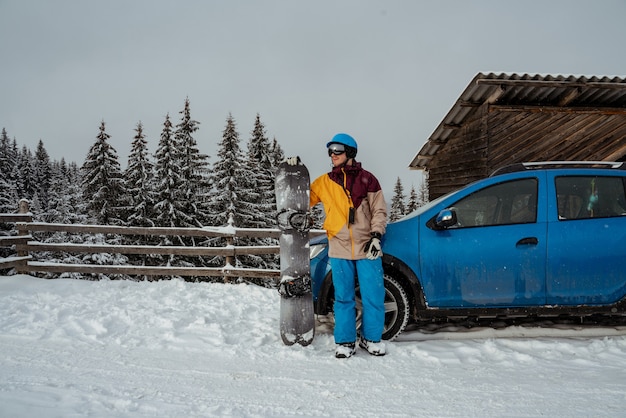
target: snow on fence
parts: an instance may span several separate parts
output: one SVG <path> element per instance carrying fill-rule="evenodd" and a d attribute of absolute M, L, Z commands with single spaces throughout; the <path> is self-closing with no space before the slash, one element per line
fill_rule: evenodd
<path fill-rule="evenodd" d="M 15 223 L 16 235 L 0 237 L 0 246 L 15 246 L 16 256 L 0 258 L 0 269 L 15 268 L 18 273 L 42 272 L 59 273 L 118 274 L 150 276 L 169 276 L 222 277 L 226 282 L 229 278 L 238 277 L 270 279 L 280 277 L 280 271 L 273 269 L 235 268 L 235 256 L 244 255 L 279 254 L 281 248 L 277 245 L 249 246 L 232 245 L 235 237 L 278 238 L 280 233 L 279 229 L 267 229 L 224 227 L 184 228 L 146 227 L 129 227 L 105 225 L 64 224 L 32 222 L 32 216 L 25 214 L 0 214 L 0 223 Z M 111 265 L 55 263 L 34 261 L 31 253 L 41 251 L 96 254 L 105 253 L 144 255 L 218 256 L 225 257 L 225 265 L 221 267 L 185 267 L 163 266 Z M 33 239 L 32 232 L 65 232 L 71 234 L 106 234 L 140 236 L 174 236 L 214 238 L 219 237 L 225 238 L 226 245 L 221 247 L 139 245 L 108 244 L 42 243 Z M 323 234 L 324 230 L 311 231 L 311 236 Z"/>

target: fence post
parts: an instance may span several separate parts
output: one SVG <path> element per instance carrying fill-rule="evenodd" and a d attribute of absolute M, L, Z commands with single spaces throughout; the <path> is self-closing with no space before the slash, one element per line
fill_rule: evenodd
<path fill-rule="evenodd" d="M 233 256 L 227 255 L 225 261 L 225 266 L 235 266 L 236 262 L 236 258 Z M 230 229 L 234 228 L 234 215 L 230 211 L 227 223 L 229 228 Z M 234 246 L 234 235 L 226 236 L 226 247 L 230 247 Z M 224 274 L 223 279 L 223 283 L 230 283 L 230 277 Z"/>
<path fill-rule="evenodd" d="M 30 204 L 29 200 L 23 198 L 18 201 L 18 214 L 28 214 L 30 211 Z M 17 243 L 16 246 L 17 257 L 24 257 L 28 256 L 27 245 L 21 243 Z M 22 274 L 27 273 L 27 260 L 23 260 L 16 263 L 15 269 L 18 274 Z M 18 236 L 28 235 L 28 231 L 18 230 Z"/>
<path fill-rule="evenodd" d="M 30 212 L 29 201 L 29 200 L 23 198 L 19 200 L 18 205 L 18 213 L 21 214 L 26 214 Z"/>

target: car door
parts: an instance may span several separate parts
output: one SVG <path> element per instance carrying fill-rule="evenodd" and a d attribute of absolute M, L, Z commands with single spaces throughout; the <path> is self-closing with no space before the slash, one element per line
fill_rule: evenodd
<path fill-rule="evenodd" d="M 562 174 L 551 174 L 549 194 L 556 197 L 548 212 L 549 219 L 548 228 L 547 297 L 547 303 L 555 305 L 577 305 L 582 304 L 599 305 L 613 303 L 626 295 L 626 270 L 623 265 L 626 254 L 626 203 L 625 182 L 623 177 L 580 173 L 566 176 Z"/>
<path fill-rule="evenodd" d="M 536 175 L 492 184 L 477 190 L 456 201 L 444 203 L 445 207 L 450 207 L 455 211 L 458 221 L 453 227 L 441 230 L 436 229 L 432 221 L 421 225 L 420 244 L 422 281 L 425 297 L 430 307 L 509 307 L 545 304 L 546 210 L 545 194 L 544 174 L 536 172 Z"/>

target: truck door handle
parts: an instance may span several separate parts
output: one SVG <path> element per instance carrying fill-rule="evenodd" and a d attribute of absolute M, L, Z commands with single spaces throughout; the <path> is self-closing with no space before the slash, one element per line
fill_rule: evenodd
<path fill-rule="evenodd" d="M 535 237 L 527 237 L 519 240 L 516 244 L 516 246 L 529 245 L 537 245 L 538 243 L 538 239 Z"/>

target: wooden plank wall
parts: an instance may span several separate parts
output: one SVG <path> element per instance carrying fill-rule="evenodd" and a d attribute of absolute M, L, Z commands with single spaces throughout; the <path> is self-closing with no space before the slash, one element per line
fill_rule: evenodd
<path fill-rule="evenodd" d="M 528 161 L 548 161 L 569 160 L 608 161 L 617 159 L 626 154 L 626 111 L 614 112 L 595 109 L 574 109 L 531 107 L 491 106 L 488 116 L 489 156 L 488 166 L 492 170 L 512 163 Z"/>
<path fill-rule="evenodd" d="M 431 200 L 488 175 L 486 168 L 488 157 L 488 140 L 486 124 L 487 105 L 482 105 L 473 118 L 466 121 L 462 127 L 455 129 L 452 135 L 441 149 L 433 156 L 433 160 L 429 165 L 429 176 L 428 180 L 429 190 L 429 196 Z"/>
<path fill-rule="evenodd" d="M 519 162 L 536 161 L 578 160 L 597 161 L 623 161 L 626 157 L 626 109 L 571 108 L 557 107 L 498 105 L 482 104 L 471 120 L 455 130 L 445 144 L 435 155 L 429 166 L 429 192 L 431 200 L 479 179 L 486 177 L 497 168 Z"/>

